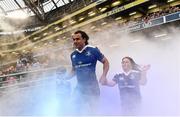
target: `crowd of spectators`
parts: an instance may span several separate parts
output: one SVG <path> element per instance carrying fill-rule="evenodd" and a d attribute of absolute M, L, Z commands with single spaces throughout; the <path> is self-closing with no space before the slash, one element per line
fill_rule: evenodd
<path fill-rule="evenodd" d="M 163 16 L 173 13 L 180 11 L 180 7 L 178 6 L 170 6 L 168 7 L 167 7 L 158 11 L 154 12 L 148 13 L 144 16 L 136 18 L 130 19 L 126 19 L 124 22 L 120 23 L 121 26 L 125 26 L 134 24 L 142 22 L 149 23 L 147 22 L 151 20 L 152 19 L 153 19 Z"/>
<path fill-rule="evenodd" d="M 17 62 L 12 65 L 8 66 L 5 66 L 0 69 L 0 86 L 2 86 L 18 82 L 19 81 L 22 79 L 26 78 L 26 77 L 28 73 L 28 76 L 34 77 L 34 76 L 36 77 L 40 75 L 42 74 L 40 73 L 45 73 L 47 70 L 52 68 L 53 67 L 55 69 L 62 65 L 62 64 L 66 64 L 66 60 L 62 52 L 61 53 L 61 54 L 54 53 L 50 53 L 46 55 L 38 56 L 35 57 L 32 53 L 28 53 L 20 55 L 19 54 L 19 59 L 18 57 Z"/>
<path fill-rule="evenodd" d="M 47 68 L 48 66 L 48 61 L 47 59 L 43 61 L 41 61 L 37 58 L 33 57 L 34 56 L 30 53 L 26 53 L 28 54 L 20 55 L 20 56 L 17 61 L 17 62 L 12 65 L 6 67 L 6 66 L 1 69 L 0 70 L 0 86 L 10 84 L 15 83 L 20 80 L 20 77 L 22 77 L 21 72 L 26 72 L 34 70 L 38 70 L 40 69 Z"/>
<path fill-rule="evenodd" d="M 158 11 L 157 12 L 149 13 L 141 19 L 143 20 L 141 21 L 147 22 L 151 19 L 153 19 L 158 18 L 158 17 L 167 15 L 173 13 L 180 11 L 180 8 L 177 6 L 170 6 L 166 8 Z"/>

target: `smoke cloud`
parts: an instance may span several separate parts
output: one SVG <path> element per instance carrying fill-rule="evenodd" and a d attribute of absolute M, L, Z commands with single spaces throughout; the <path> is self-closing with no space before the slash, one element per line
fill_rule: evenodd
<path fill-rule="evenodd" d="M 134 33 L 129 33 L 121 32 L 119 27 L 114 26 L 110 28 L 110 29 L 98 32 L 93 32 L 89 31 L 90 40 L 90 44 L 98 47 L 101 51 L 108 59 L 110 63 L 110 70 L 108 74 L 108 80 L 112 79 L 115 74 L 122 71 L 121 64 L 121 59 L 125 56 L 129 56 L 133 58 L 138 64 L 143 65 L 150 64 L 151 67 L 147 74 L 148 81 L 146 85 L 141 87 L 141 91 L 143 102 L 142 109 L 139 115 L 153 116 L 151 115 L 160 116 L 169 115 L 175 116 L 180 115 L 179 109 L 180 105 L 180 68 L 180 49 L 179 30 L 173 27 L 170 27 L 162 31 L 153 31 L 151 36 L 149 34 L 140 32 Z M 25 89 L 21 91 L 16 91 L 16 93 L 8 93 L 8 91 L 6 95 L 0 97 L 1 98 L 0 109 L 0 115 L 14 115 L 18 116 L 23 115 L 56 115 L 60 114 L 57 101 L 56 94 L 54 75 L 51 76 L 47 74 L 41 77 L 49 79 L 50 80 L 40 81 L 38 86 L 36 85 L 33 87 Z M 100 111 L 100 115 L 121 115 L 120 97 L 118 88 L 117 86 L 110 88 L 112 87 L 101 86 Z M 69 50 L 59 51 L 55 51 L 54 55 L 62 54 L 62 51 L 64 55 L 66 61 L 70 61 L 69 57 L 70 53 Z M 98 79 L 102 72 L 102 64 L 98 63 L 97 69 L 97 73 Z M 73 89 L 76 81 L 74 77 L 74 79 L 70 81 Z M 59 65 L 63 64 L 63 61 L 57 63 Z M 66 65 L 70 65 L 70 62 L 67 62 Z M 166 33 L 163 37 L 162 33 Z"/>

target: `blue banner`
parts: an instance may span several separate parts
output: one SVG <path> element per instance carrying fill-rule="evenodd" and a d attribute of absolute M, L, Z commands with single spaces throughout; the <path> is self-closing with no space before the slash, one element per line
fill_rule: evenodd
<path fill-rule="evenodd" d="M 164 16 L 162 16 L 158 18 L 150 20 L 146 22 L 143 21 L 139 23 L 131 25 L 132 26 L 128 26 L 128 31 L 133 32 L 133 31 L 137 31 L 143 29 L 151 27 L 158 25 L 164 24 L 170 22 L 177 21 L 175 20 L 180 20 L 180 12 L 178 12 Z"/>
<path fill-rule="evenodd" d="M 180 19 L 180 12 L 179 12 L 165 16 L 166 20 L 166 22 L 170 22 L 175 21 Z"/>

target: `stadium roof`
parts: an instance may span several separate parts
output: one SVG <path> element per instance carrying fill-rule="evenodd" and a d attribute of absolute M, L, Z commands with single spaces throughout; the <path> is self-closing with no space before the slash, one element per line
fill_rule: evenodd
<path fill-rule="evenodd" d="M 35 15 L 39 15 L 39 16 L 50 11 L 67 4 L 73 1 L 74 0 L 0 0 L 0 16 L 10 16 L 10 17 L 18 12 L 19 15 L 20 12 L 24 13 L 29 16 Z"/>

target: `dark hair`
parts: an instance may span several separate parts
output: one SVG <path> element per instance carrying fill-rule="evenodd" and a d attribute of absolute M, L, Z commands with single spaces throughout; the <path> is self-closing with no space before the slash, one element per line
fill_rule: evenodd
<path fill-rule="evenodd" d="M 73 34 L 77 34 L 80 33 L 82 37 L 82 38 L 86 40 L 85 45 L 88 45 L 89 36 L 83 31 L 79 30 L 77 31 Z"/>
<path fill-rule="evenodd" d="M 136 63 L 135 62 L 131 57 L 125 56 L 127 57 L 123 57 L 122 60 L 122 62 L 125 58 L 126 59 L 130 60 L 132 67 L 133 70 L 141 71 L 140 68 L 140 66 Z"/>

